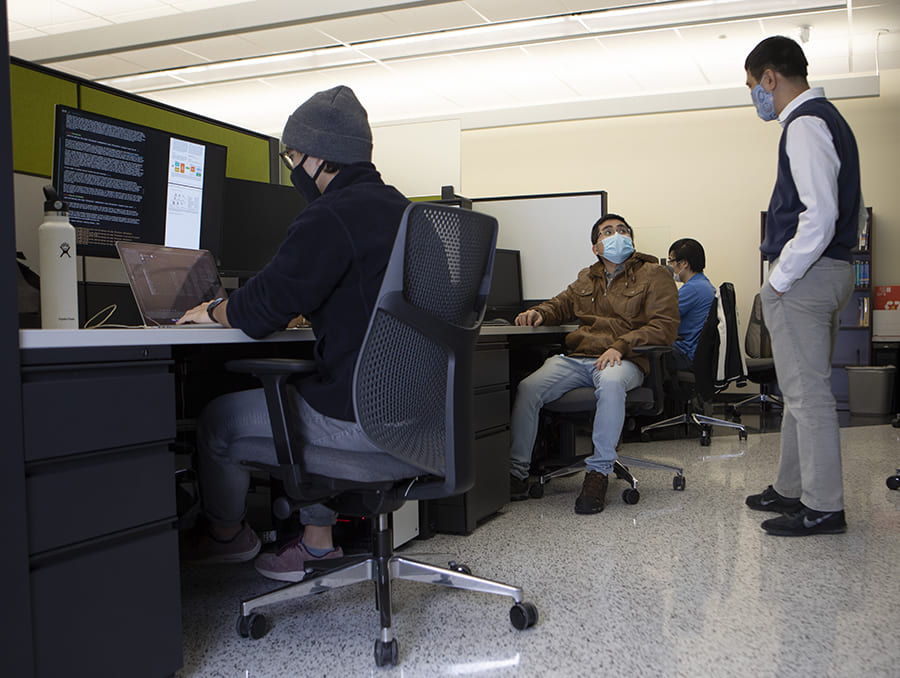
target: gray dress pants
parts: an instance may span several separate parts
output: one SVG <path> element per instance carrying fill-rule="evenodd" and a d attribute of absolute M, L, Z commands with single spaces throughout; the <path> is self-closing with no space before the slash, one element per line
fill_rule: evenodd
<path fill-rule="evenodd" d="M 773 355 L 779 388 L 783 394 L 784 406 L 781 433 L 781 454 L 777 478 L 773 486 L 778 493 L 787 497 L 799 497 L 804 505 L 813 510 L 829 512 L 844 510 L 839 424 L 831 384 L 831 360 L 839 325 L 839 315 L 852 293 L 854 282 L 852 267 L 848 262 L 822 257 L 784 294 L 779 297 L 767 283 L 760 292 L 765 322 L 771 336 Z"/>

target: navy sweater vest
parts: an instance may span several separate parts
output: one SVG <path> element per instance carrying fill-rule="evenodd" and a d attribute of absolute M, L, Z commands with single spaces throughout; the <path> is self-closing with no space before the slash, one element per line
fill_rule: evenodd
<path fill-rule="evenodd" d="M 786 150 L 786 139 L 788 128 L 795 119 L 801 116 L 812 116 L 820 118 L 825 122 L 831 134 L 840 165 L 838 176 L 838 216 L 835 227 L 835 234 L 823 254 L 827 257 L 842 260 L 850 260 L 850 250 L 857 245 L 858 216 L 861 197 L 859 159 L 857 145 L 852 130 L 831 102 L 821 97 L 805 101 L 787 119 L 779 142 L 777 178 L 766 216 L 766 236 L 760 248 L 766 259 L 770 261 L 778 258 L 784 246 L 796 233 L 799 216 L 806 208 L 800 198 L 790 170 L 790 163 Z"/>

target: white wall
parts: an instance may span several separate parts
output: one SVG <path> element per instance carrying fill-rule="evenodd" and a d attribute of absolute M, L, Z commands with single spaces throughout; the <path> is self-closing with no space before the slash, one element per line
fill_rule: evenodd
<path fill-rule="evenodd" d="M 460 183 L 460 120 L 439 121 L 377 127 L 373 127 L 373 161 L 386 183 L 394 185 L 402 194 L 412 197 L 440 195 L 442 185 L 452 185 L 458 190 Z"/>

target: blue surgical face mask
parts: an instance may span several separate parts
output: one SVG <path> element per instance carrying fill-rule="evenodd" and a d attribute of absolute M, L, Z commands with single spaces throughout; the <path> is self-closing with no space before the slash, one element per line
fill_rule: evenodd
<path fill-rule="evenodd" d="M 634 251 L 633 240 L 625 234 L 616 233 L 601 240 L 603 248 L 602 257 L 616 264 L 620 264 L 626 260 Z"/>
<path fill-rule="evenodd" d="M 777 115 L 775 111 L 773 93 L 765 90 L 761 84 L 757 84 L 751 91 L 751 96 L 758 115 L 764 121 L 771 121 L 776 119 Z"/>

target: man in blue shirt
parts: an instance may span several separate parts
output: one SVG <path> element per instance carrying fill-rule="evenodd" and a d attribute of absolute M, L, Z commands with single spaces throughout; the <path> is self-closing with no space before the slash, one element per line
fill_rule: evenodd
<path fill-rule="evenodd" d="M 715 296 L 715 289 L 703 272 L 706 262 L 704 249 L 698 241 L 688 238 L 676 240 L 670 247 L 667 264 L 672 268 L 676 282 L 683 283 L 678 292 L 680 321 L 677 338 L 673 345 L 673 356 L 677 369 L 690 370 L 701 331 Z"/>
<path fill-rule="evenodd" d="M 766 233 L 760 248 L 769 265 L 769 277 L 760 291 L 763 312 L 770 335 L 776 372 L 784 403 L 781 432 L 781 455 L 776 481 L 762 492 L 745 498 L 750 509 L 783 513 L 760 524 L 771 535 L 790 536 L 840 533 L 846 531 L 838 419 L 831 387 L 831 360 L 841 312 L 853 291 L 854 280 L 849 251 L 856 245 L 862 200 L 858 148 L 851 128 L 820 88 L 810 88 L 807 79 L 807 61 L 800 46 L 788 37 L 776 36 L 761 41 L 745 59 L 746 82 L 760 118 L 766 121 L 778 119 L 783 129 L 779 143 L 777 177 L 766 215 Z"/>

